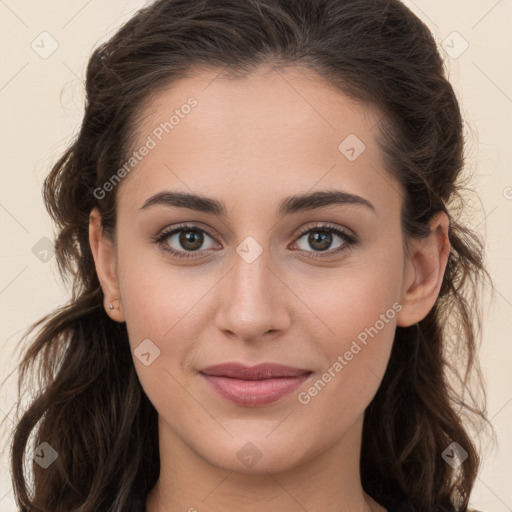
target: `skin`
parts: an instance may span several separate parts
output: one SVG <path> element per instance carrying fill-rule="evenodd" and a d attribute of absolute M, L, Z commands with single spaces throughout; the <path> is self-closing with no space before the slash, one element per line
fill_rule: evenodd
<path fill-rule="evenodd" d="M 143 388 L 159 414 L 160 478 L 147 500 L 147 511 L 240 511 L 293 512 L 386 510 L 363 493 L 358 471 L 364 410 L 375 394 L 387 366 L 396 326 L 410 326 L 426 316 L 438 296 L 450 249 L 447 216 L 441 212 L 432 220 L 430 237 L 411 241 L 408 252 L 403 249 L 400 215 L 403 193 L 400 184 L 387 172 L 375 138 L 379 113 L 348 98 L 307 70 L 260 68 L 247 79 L 225 80 L 212 71 L 198 71 L 155 96 L 145 108 L 137 128 L 134 149 L 192 95 L 199 103 L 123 180 L 116 191 L 118 218 L 114 242 L 103 232 L 97 208 L 90 215 L 90 243 L 107 306 L 115 298 L 115 309 L 106 311 L 116 322 L 126 322 L 132 351 L 148 337 L 161 353 L 148 367 L 134 356 L 134 364 Z M 228 360 L 251 364 L 274 362 L 312 370 L 312 377 L 294 392 L 267 406 L 251 408 L 235 405 L 210 390 L 197 371 Z M 402 308 L 307 405 L 298 402 L 298 393 L 309 389 L 365 329 L 374 324 L 396 302 Z M 356 204 L 332 205 L 279 217 L 277 207 L 286 196 L 330 189 L 343 190 L 370 200 L 375 210 Z M 228 209 L 225 217 L 183 208 L 156 205 L 140 211 L 147 198 L 164 190 L 192 192 L 223 201 Z M 150 238 L 184 221 L 209 231 L 194 257 L 175 260 L 163 247 L 187 252 L 175 234 L 158 246 Z M 356 235 L 358 242 L 344 252 L 332 253 L 346 242 L 335 234 L 325 252 L 308 243 L 308 234 L 297 237 L 300 228 L 317 228 L 324 222 Z M 367 148 L 351 162 L 337 148 L 349 134 L 356 134 Z M 235 250 L 250 235 L 264 251 L 249 264 Z M 242 464 L 236 454 L 250 441 L 262 456 L 251 468 Z M 309 255 L 328 252 L 332 255 L 316 260 Z"/>

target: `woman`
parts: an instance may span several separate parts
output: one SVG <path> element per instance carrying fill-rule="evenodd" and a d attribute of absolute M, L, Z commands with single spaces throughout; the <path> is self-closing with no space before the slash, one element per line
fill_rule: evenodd
<path fill-rule="evenodd" d="M 461 393 L 475 368 L 479 313 L 476 284 L 485 273 L 480 238 L 456 219 L 452 200 L 457 199 L 464 162 L 462 122 L 459 107 L 431 33 L 399 0 L 159 0 L 139 11 L 112 38 L 93 52 L 87 70 L 85 115 L 76 140 L 54 166 L 43 187 L 46 204 L 59 229 L 56 250 L 61 272 L 73 279 L 72 301 L 38 323 L 41 328 L 21 363 L 21 383 L 37 368 L 43 384 L 15 428 L 12 444 L 13 485 L 20 510 L 69 511 L 360 511 L 466 511 L 479 465 L 478 452 L 461 419 L 469 412 L 485 423 L 485 407 L 465 401 Z M 32 432 L 36 436 L 33 446 L 34 491 L 29 493 L 22 460 Z M 450 351 L 465 355 L 459 374 Z"/>

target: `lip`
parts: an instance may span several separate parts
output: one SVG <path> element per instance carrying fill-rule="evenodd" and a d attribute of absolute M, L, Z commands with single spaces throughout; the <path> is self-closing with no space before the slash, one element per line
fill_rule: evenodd
<path fill-rule="evenodd" d="M 211 366 L 200 371 L 201 376 L 216 393 L 235 404 L 247 407 L 257 407 L 272 403 L 289 394 L 299 387 L 313 373 L 307 369 L 296 368 L 273 363 L 264 363 L 251 367 L 238 363 L 225 363 Z"/>

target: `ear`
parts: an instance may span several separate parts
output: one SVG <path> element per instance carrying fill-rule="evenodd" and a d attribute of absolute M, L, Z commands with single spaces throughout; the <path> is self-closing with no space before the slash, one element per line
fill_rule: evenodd
<path fill-rule="evenodd" d="M 405 263 L 403 284 L 401 300 L 402 309 L 397 316 L 397 326 L 407 327 L 416 323 L 425 318 L 436 302 L 442 283 L 451 248 L 448 235 L 450 221 L 445 212 L 438 212 L 432 219 L 430 223 L 430 233 L 427 237 L 412 240 L 411 249 Z"/>
<path fill-rule="evenodd" d="M 96 270 L 105 299 L 104 306 L 109 316 L 114 320 L 120 322 L 125 321 L 120 294 L 116 268 L 116 251 L 113 243 L 110 237 L 106 236 L 101 223 L 101 215 L 97 207 L 91 210 L 89 218 L 89 241 L 95 264 Z"/>

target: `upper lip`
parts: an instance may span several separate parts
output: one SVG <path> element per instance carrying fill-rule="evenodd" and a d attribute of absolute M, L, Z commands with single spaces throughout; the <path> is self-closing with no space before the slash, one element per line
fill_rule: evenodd
<path fill-rule="evenodd" d="M 221 376 L 238 379 L 249 380 L 258 380 L 285 377 L 296 377 L 302 375 L 311 373 L 311 370 L 298 368 L 272 363 L 263 363 L 253 366 L 247 366 L 243 364 L 234 362 L 229 362 L 210 366 L 199 371 L 201 374 L 212 376 Z"/>

